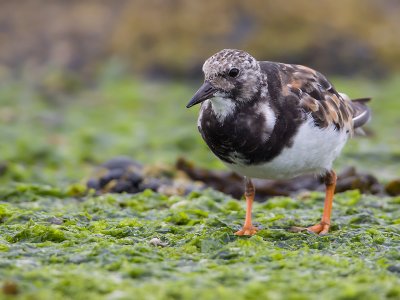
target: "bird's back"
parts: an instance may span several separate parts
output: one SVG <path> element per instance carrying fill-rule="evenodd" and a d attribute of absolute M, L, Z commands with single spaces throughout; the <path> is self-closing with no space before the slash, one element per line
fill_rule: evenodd
<path fill-rule="evenodd" d="M 347 95 L 338 92 L 332 84 L 328 81 L 324 75 L 310 68 L 301 65 L 287 64 L 264 61 L 260 63 L 261 68 L 267 75 L 270 94 L 272 101 L 284 102 L 290 94 L 298 101 L 297 106 L 312 116 L 317 126 L 323 128 L 333 125 L 339 130 L 345 129 L 351 133 L 357 128 L 362 126 L 370 120 L 370 110 L 366 104 L 371 98 L 366 98 L 351 100 Z"/>

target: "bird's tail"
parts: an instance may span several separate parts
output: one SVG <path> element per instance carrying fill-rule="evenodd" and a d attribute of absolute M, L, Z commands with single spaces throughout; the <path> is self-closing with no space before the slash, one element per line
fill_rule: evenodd
<path fill-rule="evenodd" d="M 367 103 L 372 99 L 370 98 L 363 98 L 351 99 L 345 94 L 341 94 L 341 95 L 344 99 L 348 100 L 353 110 L 353 128 L 356 129 L 366 124 L 371 118 L 371 113 L 370 109 L 367 105 Z"/>
<path fill-rule="evenodd" d="M 355 129 L 362 126 L 368 122 L 371 118 L 371 113 L 370 108 L 365 104 L 371 100 L 371 98 L 360 98 L 358 99 L 354 99 L 350 102 L 352 107 L 354 111 L 353 116 L 353 126 Z"/>

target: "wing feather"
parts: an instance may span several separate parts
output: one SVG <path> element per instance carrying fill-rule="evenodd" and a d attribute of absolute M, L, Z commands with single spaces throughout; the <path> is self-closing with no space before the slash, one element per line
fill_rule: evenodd
<path fill-rule="evenodd" d="M 281 77 L 283 85 L 288 87 L 284 89 L 286 93 L 292 93 L 298 96 L 300 105 L 304 112 L 309 114 L 314 118 L 316 126 L 323 128 L 333 125 L 339 130 L 345 130 L 353 134 L 355 128 L 362 126 L 370 119 L 370 111 L 366 105 L 368 98 L 358 99 L 351 101 L 346 95 L 338 93 L 331 83 L 327 80 L 325 76 L 318 72 L 310 68 L 300 65 L 280 64 Z"/>

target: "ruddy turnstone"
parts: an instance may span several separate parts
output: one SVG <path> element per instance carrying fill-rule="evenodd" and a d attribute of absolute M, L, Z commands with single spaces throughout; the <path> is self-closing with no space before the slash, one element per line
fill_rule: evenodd
<path fill-rule="evenodd" d="M 322 220 L 316 225 L 301 229 L 320 234 L 326 234 L 329 230 L 333 198 L 337 177 L 332 168 L 332 164 L 353 132 L 370 120 L 370 111 L 366 105 L 369 98 L 351 100 L 347 95 L 337 92 L 331 83 L 320 73 L 306 66 L 264 61 L 258 61 L 245 51 L 231 49 L 224 49 L 207 59 L 203 66 L 205 81 L 189 102 L 187 108 L 202 103 L 198 120 L 198 128 L 204 140 L 215 155 L 227 166 L 245 177 L 246 216 L 243 228 L 234 234 L 239 235 L 254 235 L 258 230 L 252 223 L 252 207 L 255 191 L 251 178 L 281 179 L 290 178 L 307 173 L 314 173 L 324 176 L 326 191 Z"/>

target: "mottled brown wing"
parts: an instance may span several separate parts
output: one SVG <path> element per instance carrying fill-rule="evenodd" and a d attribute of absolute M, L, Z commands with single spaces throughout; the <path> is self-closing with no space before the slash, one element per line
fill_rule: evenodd
<path fill-rule="evenodd" d="M 310 68 L 299 65 L 295 65 L 281 64 L 282 78 L 283 83 L 286 83 L 287 88 L 286 93 L 293 93 L 297 95 L 300 100 L 300 105 L 306 113 L 310 113 L 314 120 L 316 125 L 323 128 L 333 125 L 339 130 L 342 129 L 353 133 L 353 117 L 355 112 L 351 103 L 335 90 L 331 83 L 320 73 Z"/>

